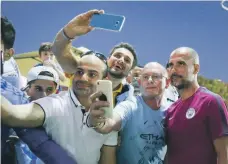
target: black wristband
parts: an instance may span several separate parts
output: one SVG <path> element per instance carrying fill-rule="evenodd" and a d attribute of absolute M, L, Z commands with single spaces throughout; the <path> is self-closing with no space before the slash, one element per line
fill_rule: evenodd
<path fill-rule="evenodd" d="M 62 30 L 62 34 L 64 37 L 65 38 L 68 40 L 73 40 L 75 38 L 70 38 L 70 37 L 66 35 L 64 28 Z"/>

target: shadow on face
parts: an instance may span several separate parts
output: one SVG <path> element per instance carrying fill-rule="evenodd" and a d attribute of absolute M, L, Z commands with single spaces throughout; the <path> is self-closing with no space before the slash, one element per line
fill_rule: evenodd
<path fill-rule="evenodd" d="M 78 96 L 88 96 L 95 92 L 96 90 L 96 84 L 97 80 L 101 80 L 102 79 L 107 68 L 106 64 L 97 57 L 93 55 L 86 55 L 88 56 L 83 56 L 80 60 L 79 64 L 76 70 L 73 81 L 73 89 L 74 93 Z"/>
<path fill-rule="evenodd" d="M 55 93 L 55 92 L 57 88 L 56 88 L 57 86 L 55 82 L 47 80 L 34 80 L 36 81 L 32 81 L 29 85 L 29 87 L 27 91 L 28 96 L 32 97 L 31 98 L 31 101 L 48 96 L 54 93 Z"/>
<path fill-rule="evenodd" d="M 128 49 L 124 48 L 118 48 L 116 49 L 115 49 L 108 60 L 109 72 L 110 75 L 115 78 L 120 79 L 121 79 L 127 76 L 132 67 L 134 59 L 134 57 L 133 55 Z"/>
<path fill-rule="evenodd" d="M 174 86 L 178 89 L 180 90 L 181 89 L 188 88 L 191 84 L 193 82 L 197 79 L 197 75 L 199 71 L 199 59 L 198 55 L 196 51 L 190 48 L 186 47 L 182 47 L 173 51 L 170 57 L 169 63 L 167 65 L 167 69 L 171 83 Z"/>

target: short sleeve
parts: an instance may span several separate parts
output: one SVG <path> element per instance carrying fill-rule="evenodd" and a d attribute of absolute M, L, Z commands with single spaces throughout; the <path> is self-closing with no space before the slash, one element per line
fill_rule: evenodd
<path fill-rule="evenodd" d="M 62 116 L 63 112 L 63 109 L 62 111 L 64 104 L 62 98 L 56 95 L 51 96 L 47 97 L 46 97 L 39 99 L 33 102 L 39 105 L 44 111 L 45 115 L 45 120 L 43 125 L 46 129 L 47 126 L 53 126 L 53 125 L 55 121 L 58 117 Z"/>
<path fill-rule="evenodd" d="M 228 136 L 228 111 L 226 106 L 224 102 L 220 96 L 216 95 L 216 97 L 209 102 L 208 105 L 208 110 L 206 110 L 207 114 L 207 117 L 209 129 L 211 136 L 212 140 L 214 140 L 220 137 L 224 136 Z"/>
<path fill-rule="evenodd" d="M 132 117 L 132 113 L 133 113 L 132 111 L 134 110 L 137 103 L 136 104 L 136 100 L 132 101 L 133 100 L 128 100 L 124 101 L 120 103 L 114 108 L 114 112 L 120 116 L 121 118 L 121 131 L 124 128 L 128 120 Z"/>
<path fill-rule="evenodd" d="M 119 132 L 113 131 L 109 133 L 108 136 L 107 140 L 105 141 L 104 145 L 109 146 L 116 146 L 117 144 L 118 133 Z"/>

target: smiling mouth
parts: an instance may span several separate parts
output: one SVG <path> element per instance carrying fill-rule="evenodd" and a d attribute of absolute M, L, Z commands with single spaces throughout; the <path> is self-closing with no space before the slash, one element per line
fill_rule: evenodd
<path fill-rule="evenodd" d="M 156 87 L 146 87 L 146 89 L 156 89 Z"/>
<path fill-rule="evenodd" d="M 89 86 L 85 84 L 82 84 L 78 83 L 77 86 L 77 88 L 88 88 Z"/>
<path fill-rule="evenodd" d="M 119 66 L 120 65 L 116 65 L 115 68 L 117 68 L 119 70 L 123 70 L 123 67 Z"/>

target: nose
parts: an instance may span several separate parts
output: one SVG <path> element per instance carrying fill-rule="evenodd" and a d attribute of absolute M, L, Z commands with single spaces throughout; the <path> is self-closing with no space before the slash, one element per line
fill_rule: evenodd
<path fill-rule="evenodd" d="M 174 66 L 168 70 L 168 74 L 171 75 L 174 73 L 176 73 L 176 66 Z"/>
<path fill-rule="evenodd" d="M 153 80 L 151 76 L 150 76 L 148 80 L 149 82 L 153 82 Z"/>
<path fill-rule="evenodd" d="M 124 63 L 124 56 L 120 57 L 122 58 L 119 58 L 118 62 L 123 63 Z"/>
<path fill-rule="evenodd" d="M 47 93 L 45 92 L 43 92 L 42 96 L 45 97 L 47 96 Z"/>
<path fill-rule="evenodd" d="M 40 92 L 36 94 L 36 99 L 39 99 L 47 96 L 46 92 Z"/>
<path fill-rule="evenodd" d="M 84 73 L 81 78 L 81 80 L 88 81 L 88 79 L 89 79 L 87 74 L 85 73 Z"/>

